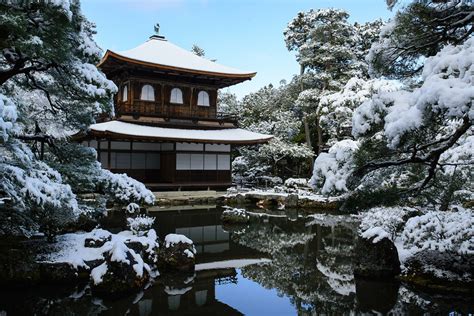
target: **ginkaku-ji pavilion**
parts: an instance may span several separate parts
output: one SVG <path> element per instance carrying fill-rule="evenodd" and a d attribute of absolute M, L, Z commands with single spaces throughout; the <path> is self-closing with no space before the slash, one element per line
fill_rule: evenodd
<path fill-rule="evenodd" d="M 146 42 L 131 50 L 120 52 L 107 51 L 98 66 L 118 87 L 119 91 L 115 98 L 115 119 L 91 125 L 90 130 L 79 138 L 86 145 L 97 149 L 98 158 L 103 167 L 118 173 L 125 173 L 153 188 L 206 188 L 227 187 L 232 184 L 231 171 L 231 146 L 265 143 L 273 137 L 238 128 L 236 119 L 219 115 L 217 101 L 217 90 L 251 79 L 257 73 L 251 73 L 224 66 L 196 55 L 169 42 L 162 36 L 154 35 Z"/>

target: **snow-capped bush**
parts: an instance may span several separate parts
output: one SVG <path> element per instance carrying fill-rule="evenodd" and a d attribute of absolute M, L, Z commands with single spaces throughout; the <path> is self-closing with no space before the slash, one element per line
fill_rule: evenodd
<path fill-rule="evenodd" d="M 111 172 L 107 170 L 103 170 L 103 175 L 101 179 L 107 192 L 114 196 L 118 201 L 123 202 L 132 202 L 139 203 L 143 202 L 147 204 L 153 204 L 155 200 L 155 196 L 151 191 L 146 188 L 144 184 L 129 177 L 125 174 L 116 174 Z"/>
<path fill-rule="evenodd" d="M 127 225 L 132 232 L 136 235 L 138 236 L 142 236 L 146 234 L 152 227 L 155 221 L 155 218 L 144 215 L 138 215 L 137 217 L 131 218 L 127 218 Z"/>
<path fill-rule="evenodd" d="M 438 211 L 430 211 L 423 215 L 410 218 L 407 222 L 401 237 L 404 247 L 411 251 L 430 250 L 434 250 L 442 252 L 451 251 L 461 254 L 474 254 L 474 214 L 472 210 L 466 209 L 446 212 Z"/>
<path fill-rule="evenodd" d="M 421 251 L 428 250 L 442 252 L 452 252 L 462 255 L 470 255 L 474 254 L 474 214 L 472 210 L 460 208 L 450 211 L 431 211 L 424 213 L 419 210 L 411 208 L 393 207 L 389 208 L 373 208 L 361 214 L 361 223 L 359 229 L 359 235 L 364 238 L 369 239 L 375 236 L 374 243 L 386 238 L 390 239 L 396 245 L 402 263 L 406 262 L 409 258 Z"/>
<path fill-rule="evenodd" d="M 10 133 L 16 128 L 15 123 L 18 117 L 17 109 L 15 105 L 9 98 L 4 95 L 0 93 L 0 139 L 3 139 L 3 143 L 7 141 Z"/>
<path fill-rule="evenodd" d="M 346 184 L 346 183 L 354 168 L 353 157 L 354 152 L 358 149 L 358 143 L 351 140 L 343 140 L 336 143 L 329 149 L 328 153 L 321 153 L 316 159 L 314 163 L 313 175 L 310 180 L 310 184 L 321 193 L 326 195 L 342 193 L 348 190 Z"/>
<path fill-rule="evenodd" d="M 131 203 L 127 205 L 126 209 L 128 213 L 132 214 L 138 212 L 140 210 L 140 206 L 138 204 L 134 203 Z"/>
<path fill-rule="evenodd" d="M 409 208 L 403 207 L 376 207 L 362 213 L 361 217 L 361 221 L 359 229 L 359 233 L 361 234 L 372 228 L 377 227 L 382 229 L 387 232 L 391 240 L 394 240 L 397 234 L 401 233 L 405 221 L 404 217 L 406 216 L 408 212 L 417 212 L 417 210 Z"/>
<path fill-rule="evenodd" d="M 284 182 L 284 186 L 288 188 L 296 188 L 307 187 L 308 185 L 308 179 L 304 178 L 289 178 Z"/>
<path fill-rule="evenodd" d="M 375 231 L 368 232 L 370 229 L 379 228 L 379 232 L 383 231 L 387 233 L 387 237 L 393 241 L 398 234 L 400 234 L 403 229 L 405 221 L 404 217 L 410 212 L 417 212 L 417 210 L 411 208 L 395 207 L 377 207 L 365 211 L 360 215 L 361 219 L 361 223 L 359 229 L 359 233 L 365 238 L 370 238 Z"/>

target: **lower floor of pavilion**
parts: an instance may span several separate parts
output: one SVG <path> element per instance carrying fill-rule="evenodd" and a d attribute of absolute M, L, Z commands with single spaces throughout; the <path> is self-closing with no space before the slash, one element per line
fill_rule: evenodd
<path fill-rule="evenodd" d="M 88 133 L 77 138 L 83 145 L 96 149 L 98 160 L 104 168 L 116 173 L 125 173 L 129 176 L 145 184 L 152 189 L 192 189 L 225 188 L 232 185 L 232 147 L 238 145 L 252 145 L 266 142 L 273 136 L 251 132 L 237 128 L 231 129 L 209 130 L 192 130 L 146 126 L 122 122 L 116 120 L 92 125 Z"/>
<path fill-rule="evenodd" d="M 98 154 L 98 160 L 104 168 L 116 173 L 125 173 L 129 176 L 145 184 L 149 187 L 162 188 L 204 188 L 228 187 L 232 185 L 231 154 L 231 144 L 216 144 L 173 142 L 152 142 L 117 140 L 95 140 L 83 141 L 83 145 L 95 148 Z"/>

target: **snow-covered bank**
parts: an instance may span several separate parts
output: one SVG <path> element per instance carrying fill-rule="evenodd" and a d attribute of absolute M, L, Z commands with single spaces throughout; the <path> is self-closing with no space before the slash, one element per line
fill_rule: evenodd
<path fill-rule="evenodd" d="M 298 188 L 284 187 L 277 187 L 269 189 L 229 189 L 227 194 L 224 197 L 224 203 L 228 205 L 237 205 L 241 206 L 248 205 L 252 205 L 261 208 L 278 207 L 279 209 L 290 208 L 317 209 L 336 210 L 338 207 L 342 197 L 326 197 L 322 195 L 313 193 L 311 190 Z"/>
<path fill-rule="evenodd" d="M 457 206 L 448 211 L 442 211 L 404 207 L 374 208 L 360 214 L 361 222 L 359 233 L 361 237 L 376 243 L 386 238 L 392 242 L 396 247 L 400 261 L 403 276 L 417 276 L 431 277 L 441 280 L 460 282 L 473 282 L 474 276 L 472 269 L 474 254 L 474 214 L 473 210 Z"/>
<path fill-rule="evenodd" d="M 127 243 L 138 243 L 142 245 L 147 253 L 151 254 L 159 247 L 155 231 L 151 229 L 146 236 L 136 236 L 130 231 L 123 231 L 117 234 L 112 234 L 104 229 L 95 229 L 90 232 L 81 232 L 62 235 L 57 237 L 57 242 L 55 245 L 57 252 L 50 253 L 42 260 L 46 262 L 67 263 L 76 268 L 81 267 L 88 269 L 88 262 L 105 259 L 105 254 L 114 249 L 115 258 L 122 256 L 125 249 L 121 246 Z M 104 240 L 103 246 L 98 247 L 87 247 L 86 239 L 87 240 Z M 121 253 L 117 252 L 122 249 Z"/>
<path fill-rule="evenodd" d="M 61 235 L 46 255 L 38 258 L 39 264 L 49 270 L 54 277 L 64 283 L 71 283 L 75 281 L 89 279 L 92 291 L 100 296 L 115 297 L 139 290 L 151 282 L 162 273 L 169 271 L 194 271 L 196 250 L 191 240 L 182 235 L 174 234 L 168 234 L 161 245 L 154 229 L 139 232 L 125 231 L 114 234 L 102 229 L 95 229 L 90 232 L 80 232 Z"/>

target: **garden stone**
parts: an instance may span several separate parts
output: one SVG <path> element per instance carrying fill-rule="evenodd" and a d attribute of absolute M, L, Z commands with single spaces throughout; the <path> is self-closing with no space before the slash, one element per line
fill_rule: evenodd
<path fill-rule="evenodd" d="M 398 256 L 398 252 L 392 241 L 387 238 L 384 238 L 376 243 L 372 243 L 375 237 L 369 239 L 361 238 L 357 238 L 355 249 L 354 275 L 358 277 L 375 278 L 391 278 L 400 274 L 400 262 Z"/>
<path fill-rule="evenodd" d="M 240 209 L 235 208 L 231 209 L 228 209 L 224 210 L 221 216 L 221 219 L 223 223 L 228 224 L 245 224 L 249 222 L 250 218 L 250 217 L 247 212 L 243 209 Z"/>
<path fill-rule="evenodd" d="M 160 248 L 158 263 L 158 267 L 162 270 L 166 271 L 185 272 L 193 272 L 195 267 L 195 258 L 196 250 L 191 240 L 182 235 L 176 234 L 170 234 L 165 237 L 165 242 L 164 246 Z"/>

